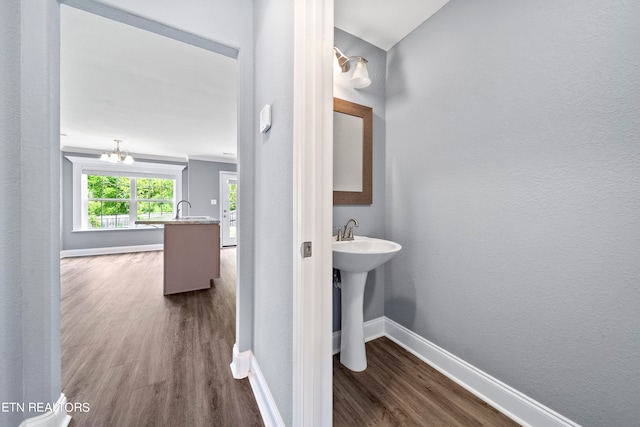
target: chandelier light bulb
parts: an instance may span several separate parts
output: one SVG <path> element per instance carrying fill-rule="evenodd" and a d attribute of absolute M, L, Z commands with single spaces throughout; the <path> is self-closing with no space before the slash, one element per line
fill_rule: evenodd
<path fill-rule="evenodd" d="M 120 144 L 121 140 L 114 140 L 116 143 L 116 147 L 110 152 L 105 152 L 100 156 L 100 160 L 107 161 L 111 163 L 121 163 L 130 164 L 134 163 L 134 159 L 128 152 L 124 153 L 120 150 Z"/>

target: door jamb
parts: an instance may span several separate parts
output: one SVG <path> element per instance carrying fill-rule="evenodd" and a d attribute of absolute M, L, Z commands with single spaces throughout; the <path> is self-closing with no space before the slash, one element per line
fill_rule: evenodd
<path fill-rule="evenodd" d="M 316 426 L 330 426 L 332 422 L 332 356 L 331 333 L 332 304 L 331 283 L 332 259 L 331 250 L 332 210 L 332 180 L 333 84 L 332 65 L 334 9 L 332 0 L 296 0 L 294 4 L 294 108 L 293 151 L 293 386 L 293 425 Z M 302 258 L 302 246 L 305 241 L 312 242 L 312 257 Z"/>

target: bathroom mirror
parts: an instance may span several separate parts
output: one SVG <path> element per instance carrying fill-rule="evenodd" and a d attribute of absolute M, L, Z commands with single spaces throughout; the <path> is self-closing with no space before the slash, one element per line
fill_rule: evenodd
<path fill-rule="evenodd" d="M 343 204 L 372 204 L 372 108 L 334 97 L 334 141 L 333 164 L 333 178 L 334 184 L 333 199 L 334 205 Z"/>

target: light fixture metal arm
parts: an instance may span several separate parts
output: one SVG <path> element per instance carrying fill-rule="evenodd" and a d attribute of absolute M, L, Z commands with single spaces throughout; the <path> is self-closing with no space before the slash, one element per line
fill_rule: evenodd
<path fill-rule="evenodd" d="M 342 71 L 342 72 L 346 72 L 350 70 L 349 62 L 352 58 L 349 57 L 344 54 L 338 47 L 334 45 L 334 52 L 336 56 L 339 65 Z"/>

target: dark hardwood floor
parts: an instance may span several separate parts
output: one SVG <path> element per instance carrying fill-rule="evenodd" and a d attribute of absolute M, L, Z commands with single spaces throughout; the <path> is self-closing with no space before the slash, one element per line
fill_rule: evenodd
<path fill-rule="evenodd" d="M 362 372 L 352 372 L 339 363 L 339 354 L 334 356 L 333 365 L 333 403 L 334 407 L 333 422 L 334 426 L 475 426 L 517 426 L 519 425 L 387 338 L 383 337 L 366 343 L 368 368 Z"/>
<path fill-rule="evenodd" d="M 69 402 L 89 404 L 89 412 L 73 411 L 71 426 L 256 426 L 264 425 L 247 379 L 234 380 L 229 367 L 235 336 L 235 248 L 221 250 L 221 278 L 215 280 L 212 289 L 163 297 L 162 292 L 162 252 L 151 252 L 63 259 L 61 263 L 61 310 L 62 388 Z"/>
<path fill-rule="evenodd" d="M 235 248 L 221 250 L 221 278 L 214 280 L 214 288 L 166 297 L 162 296 L 162 252 L 153 252 L 61 259 L 61 300 L 62 388 L 70 403 L 89 403 L 89 412 L 73 411 L 71 426 L 263 426 L 248 380 L 233 380 L 229 367 L 235 335 Z M 336 355 L 333 362 L 334 426 L 517 426 L 512 421 L 388 339 L 382 338 L 367 343 L 368 369 L 358 374 L 343 367 Z"/>

